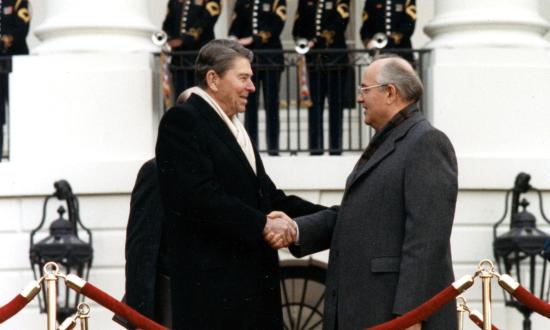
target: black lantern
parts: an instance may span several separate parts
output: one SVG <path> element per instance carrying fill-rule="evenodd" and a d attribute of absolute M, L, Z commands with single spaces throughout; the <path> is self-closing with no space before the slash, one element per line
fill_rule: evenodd
<path fill-rule="evenodd" d="M 88 279 L 93 257 L 92 238 L 91 231 L 80 222 L 78 198 L 73 194 L 69 183 L 63 179 L 54 183 L 56 191 L 44 201 L 42 218 L 40 224 L 31 232 L 30 243 L 30 260 L 35 279 L 44 276 L 43 266 L 48 262 L 52 261 L 58 264 L 60 273 L 76 275 L 86 280 Z M 79 294 L 63 285 L 58 285 L 57 313 L 56 317 L 59 323 L 76 312 L 78 304 L 83 300 Z M 44 224 L 46 216 L 48 202 L 53 197 L 66 202 L 68 210 L 68 219 L 64 219 L 65 208 L 61 205 L 57 211 L 60 217 L 51 223 L 48 236 L 34 244 L 34 237 Z M 46 312 L 46 290 L 44 285 L 43 298 L 39 300 L 41 314 Z M 78 237 L 78 225 L 87 233 L 87 242 Z"/>
<path fill-rule="evenodd" d="M 527 209 L 529 202 L 525 199 L 520 200 L 521 195 L 531 190 L 538 193 L 540 212 L 546 222 L 550 223 L 544 214 L 541 191 L 530 186 L 530 174 L 520 173 L 516 177 L 514 187 L 506 192 L 505 203 L 505 211 L 503 217 L 493 226 L 493 249 L 499 272 L 508 274 L 514 278 L 533 293 L 542 299 L 546 290 L 546 261 L 542 252 L 546 241 L 550 236 L 536 227 L 536 218 Z M 508 292 L 504 291 L 505 306 L 516 308 L 524 317 L 523 330 L 531 330 L 530 316 L 532 311 L 513 298 Z M 510 230 L 497 237 L 497 228 L 505 219 L 508 212 L 508 201 L 512 192 L 512 200 Z M 517 209 L 522 206 L 521 212 Z"/>

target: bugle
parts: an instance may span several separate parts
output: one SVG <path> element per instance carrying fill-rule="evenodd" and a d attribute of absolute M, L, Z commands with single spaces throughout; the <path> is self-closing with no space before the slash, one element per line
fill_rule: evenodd
<path fill-rule="evenodd" d="M 295 50 L 298 54 L 303 55 L 309 52 L 310 48 L 308 44 L 308 40 L 306 39 L 298 39 L 296 42 Z"/>

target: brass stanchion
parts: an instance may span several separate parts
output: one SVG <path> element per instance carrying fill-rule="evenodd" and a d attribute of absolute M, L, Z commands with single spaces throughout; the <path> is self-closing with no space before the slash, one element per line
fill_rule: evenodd
<path fill-rule="evenodd" d="M 465 307 L 466 301 L 464 297 L 463 296 L 459 296 L 456 298 L 458 302 L 457 307 L 457 329 L 459 330 L 463 330 L 464 324 L 464 315 L 466 311 Z"/>
<path fill-rule="evenodd" d="M 58 330 L 71 330 L 75 328 L 77 324 L 77 320 L 80 320 L 81 330 L 88 330 L 88 321 L 90 309 L 86 303 L 80 303 L 77 308 L 77 313 L 69 317 L 59 326 Z"/>
<path fill-rule="evenodd" d="M 77 308 L 78 312 L 78 316 L 80 320 L 80 322 L 81 330 L 88 330 L 88 322 L 90 310 L 90 306 L 85 303 L 80 303 Z"/>
<path fill-rule="evenodd" d="M 46 285 L 47 293 L 46 301 L 47 313 L 48 330 L 56 330 L 57 326 L 56 316 L 57 312 L 57 281 L 58 267 L 56 263 L 52 262 L 49 262 L 45 264 L 43 269 L 45 274 L 44 279 Z"/>
<path fill-rule="evenodd" d="M 63 321 L 63 323 L 59 326 L 58 330 L 71 330 L 75 328 L 76 326 L 76 321 L 78 317 L 78 314 L 74 314 Z"/>
<path fill-rule="evenodd" d="M 494 266 L 492 262 L 488 259 L 484 259 L 479 263 L 479 267 L 480 277 L 482 281 L 482 287 L 483 321 L 483 330 L 491 330 L 492 326 L 491 307 L 491 280 L 494 274 Z"/>

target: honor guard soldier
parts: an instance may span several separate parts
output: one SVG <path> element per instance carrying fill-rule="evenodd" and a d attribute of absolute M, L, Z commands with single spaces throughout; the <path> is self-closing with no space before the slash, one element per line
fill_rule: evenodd
<path fill-rule="evenodd" d="M 0 57 L 15 55 L 29 54 L 26 38 L 29 30 L 30 17 L 27 0 L 0 0 Z M 4 59 L 0 65 L 0 162 L 3 149 L 3 127 L 6 117 L 6 106 L 8 91 L 8 77 L 7 62 Z"/>
<path fill-rule="evenodd" d="M 391 48 L 412 49 L 411 38 L 415 28 L 416 16 L 416 9 L 415 0 L 366 0 L 363 11 L 363 22 L 360 31 L 361 38 L 366 48 Z M 413 58 L 411 53 L 402 55 L 411 62 Z"/>
<path fill-rule="evenodd" d="M 168 37 L 168 42 L 173 52 L 197 52 L 205 44 L 214 38 L 214 26 L 221 12 L 221 7 L 220 0 L 169 0 L 167 14 L 163 23 L 163 31 L 167 33 Z M 176 97 L 187 88 L 195 85 L 194 74 L 194 65 L 196 54 L 173 54 L 171 62 L 171 68 L 173 84 Z"/>
<path fill-rule="evenodd" d="M 229 33 L 230 38 L 237 39 L 239 43 L 254 51 L 255 51 L 253 67 L 256 92 L 249 94 L 246 110 L 245 121 L 245 127 L 253 143 L 258 147 L 258 119 L 259 89 L 261 85 L 266 116 L 266 138 L 268 153 L 277 156 L 279 148 L 279 91 L 281 74 L 284 68 L 284 61 L 280 36 L 286 20 L 286 0 L 237 0 L 234 9 L 233 18 Z"/>
<path fill-rule="evenodd" d="M 350 18 L 349 0 L 299 0 L 293 30 L 293 36 L 298 43 L 305 39 L 310 50 L 306 55 L 308 66 L 310 90 L 312 105 L 309 109 L 308 121 L 309 125 L 309 147 L 312 155 L 319 155 L 323 153 L 323 112 L 325 96 L 328 96 L 329 112 L 329 140 L 330 154 L 341 154 L 342 148 L 342 114 L 344 98 L 344 88 L 347 76 L 347 67 L 349 62 L 345 37 L 345 32 Z M 342 50 L 342 52 L 322 52 L 325 50 Z"/>

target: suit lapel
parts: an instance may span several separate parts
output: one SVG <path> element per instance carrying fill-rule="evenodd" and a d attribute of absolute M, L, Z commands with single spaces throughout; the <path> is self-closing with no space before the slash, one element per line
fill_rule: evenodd
<path fill-rule="evenodd" d="M 244 165 L 249 171 L 252 176 L 256 177 L 254 171 L 244 153 L 242 149 L 239 145 L 235 137 L 227 125 L 211 106 L 199 96 L 193 95 L 189 98 L 188 102 L 192 104 L 206 121 L 212 130 L 229 149 L 233 151 L 236 156 L 244 163 Z M 256 162 L 258 162 L 258 155 L 256 155 Z"/>
<path fill-rule="evenodd" d="M 411 128 L 424 119 L 423 115 L 419 112 L 418 112 L 398 126 L 394 130 L 386 140 L 380 146 L 374 153 L 372 156 L 363 166 L 355 168 L 350 175 L 347 180 L 345 189 L 347 190 L 361 177 L 367 174 L 376 166 L 395 150 L 397 142 L 403 138 L 408 133 Z"/>

